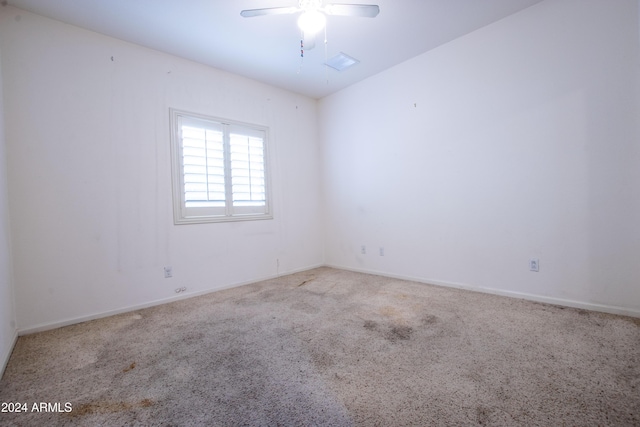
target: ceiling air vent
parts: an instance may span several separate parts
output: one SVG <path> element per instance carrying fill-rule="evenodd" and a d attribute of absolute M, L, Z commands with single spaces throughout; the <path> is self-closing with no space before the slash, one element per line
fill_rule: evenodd
<path fill-rule="evenodd" d="M 340 53 L 329 59 L 324 64 L 338 71 L 343 71 L 359 63 L 360 61 L 340 51 Z"/>

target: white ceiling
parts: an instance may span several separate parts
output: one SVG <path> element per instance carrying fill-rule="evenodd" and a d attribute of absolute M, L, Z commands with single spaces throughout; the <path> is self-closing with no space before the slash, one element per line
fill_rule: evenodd
<path fill-rule="evenodd" d="M 242 18 L 239 11 L 246 9 L 297 5 L 297 0 L 7 0 L 8 4 L 71 24 L 228 71 L 315 98 L 320 98 L 463 35 L 517 12 L 543 0 L 327 0 L 334 3 L 379 4 L 381 13 L 375 18 L 329 16 L 327 20 L 327 46 L 318 40 L 314 49 L 305 52 L 304 59 L 300 58 L 300 33 L 296 24 L 297 15 L 280 15 Z M 326 58 L 342 52 L 360 60 L 359 64 L 341 73 L 323 65 Z"/>

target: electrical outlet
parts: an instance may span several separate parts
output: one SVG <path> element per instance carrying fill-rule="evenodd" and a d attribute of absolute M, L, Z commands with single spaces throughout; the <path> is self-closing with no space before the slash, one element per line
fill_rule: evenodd
<path fill-rule="evenodd" d="M 380 256 L 384 256 L 384 247 L 380 247 L 379 250 L 379 254 Z"/>
<path fill-rule="evenodd" d="M 367 246 L 363 245 L 361 247 L 361 254 L 366 254 L 366 247 Z"/>
<path fill-rule="evenodd" d="M 539 259 L 535 258 L 531 258 L 529 262 L 530 271 L 538 272 L 539 270 Z"/>
<path fill-rule="evenodd" d="M 172 271 L 172 267 L 170 266 L 165 266 L 164 269 L 164 276 L 165 278 L 169 278 L 173 277 Z"/>

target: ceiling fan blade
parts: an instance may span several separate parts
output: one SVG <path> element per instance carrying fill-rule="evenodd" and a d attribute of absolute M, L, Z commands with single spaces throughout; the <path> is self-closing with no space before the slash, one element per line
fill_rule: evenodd
<path fill-rule="evenodd" d="M 249 17 L 263 16 L 268 15 L 287 14 L 291 14 L 299 11 L 300 9 L 296 7 L 276 7 L 274 8 L 252 9 L 246 10 L 242 10 L 240 14 L 241 16 L 246 18 Z"/>
<path fill-rule="evenodd" d="M 366 17 L 370 17 L 372 18 L 378 15 L 380 9 L 378 5 L 371 5 L 349 4 L 327 4 L 324 9 L 325 13 L 329 15 L 343 16 Z"/>

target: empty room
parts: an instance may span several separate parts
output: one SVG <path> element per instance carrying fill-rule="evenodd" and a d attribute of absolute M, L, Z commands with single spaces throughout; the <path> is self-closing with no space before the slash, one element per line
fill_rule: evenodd
<path fill-rule="evenodd" d="M 388 0 L 340 3 L 329 0 L 5 0 L 0 7 L 0 425 L 325 426 L 640 426 L 640 0 Z"/>

